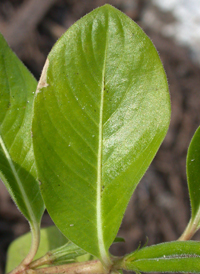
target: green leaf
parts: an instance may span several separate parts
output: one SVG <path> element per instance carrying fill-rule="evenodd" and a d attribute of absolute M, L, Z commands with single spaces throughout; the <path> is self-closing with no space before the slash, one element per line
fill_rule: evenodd
<path fill-rule="evenodd" d="M 43 266 L 45 260 L 51 262 L 51 264 L 63 264 L 75 262 L 80 262 L 92 260 L 95 260 L 96 258 L 90 254 L 85 252 L 85 251 L 73 243 L 69 241 L 64 245 L 48 252 L 47 253 L 43 258 L 41 261 Z M 123 242 L 125 242 L 124 238 L 120 237 L 116 237 L 114 240 L 113 244 Z M 31 266 L 33 265 L 32 263 Z"/>
<path fill-rule="evenodd" d="M 69 241 L 65 244 L 65 245 L 55 249 L 47 253 L 46 258 L 51 261 L 52 264 L 64 264 L 69 263 L 76 262 L 76 258 L 80 256 L 82 257 L 82 256 L 87 254 L 89 255 L 91 255 L 85 252 L 87 251 L 85 251 L 73 243 Z"/>
<path fill-rule="evenodd" d="M 124 269 L 129 271 L 133 271 L 137 273 L 140 272 L 185 272 L 200 273 L 200 263 L 199 265 L 200 257 L 200 242 L 186 241 L 188 242 L 179 242 L 174 242 L 164 243 L 143 248 L 134 252 L 131 254 L 126 255 L 124 259 L 118 262 L 118 266 Z"/>
<path fill-rule="evenodd" d="M 34 228 L 39 223 L 43 213 L 44 207 L 38 184 L 36 180 L 36 169 L 33 152 L 31 136 L 32 111 L 33 107 L 33 99 L 37 83 L 31 74 L 11 50 L 2 35 L 0 33 L 0 119 L 0 177 L 7 188 L 12 198 L 15 202 L 20 210 L 32 225 Z"/>
<path fill-rule="evenodd" d="M 192 139 L 188 150 L 187 159 L 187 175 L 189 191 L 191 203 L 192 213 L 192 218 L 193 220 L 197 219 L 198 226 L 199 228 L 200 222 L 200 175 L 199 177 L 200 169 L 200 126 L 196 131 Z"/>
<path fill-rule="evenodd" d="M 116 237 L 113 242 L 113 244 L 123 242 L 125 242 L 125 239 L 121 237 Z"/>
<path fill-rule="evenodd" d="M 196 131 L 192 139 L 188 149 L 186 167 L 187 165 L 187 179 L 189 191 L 191 207 L 191 218 L 189 223 L 186 229 L 180 238 L 180 240 L 185 240 L 190 239 L 199 228 L 200 226 L 200 126 Z"/>
<path fill-rule="evenodd" d="M 38 259 L 34 261 L 30 264 L 30 268 L 35 268 L 40 266 L 49 265 L 56 265 L 67 264 L 75 262 L 79 262 L 87 260 L 90 260 L 91 254 L 88 253 L 70 241 L 67 241 L 67 243 L 52 250 L 48 251 L 45 255 Z M 65 241 L 66 243 L 66 238 Z"/>
<path fill-rule="evenodd" d="M 24 258 L 29 251 L 31 243 L 31 234 L 30 232 L 15 240 L 10 246 L 8 251 L 7 258 L 6 272 L 9 272 L 17 266 Z M 37 259 L 44 255 L 45 253 L 62 245 L 66 244 L 68 241 L 60 232 L 55 226 L 52 226 L 47 228 L 41 229 L 41 239 L 39 248 L 37 253 L 35 257 L 35 259 Z"/>
<path fill-rule="evenodd" d="M 122 220 L 128 202 L 134 190 L 153 158 L 165 135 L 169 124 L 170 114 L 170 101 L 166 76 L 157 52 L 152 43 L 136 23 L 116 9 L 109 5 L 105 5 L 88 14 L 72 26 L 58 41 L 49 55 L 41 77 L 34 106 L 33 133 L 34 150 L 41 183 L 41 190 L 47 209 L 55 223 L 66 237 L 85 250 L 97 257 L 106 265 L 110 265 L 108 250 L 116 235 Z"/>

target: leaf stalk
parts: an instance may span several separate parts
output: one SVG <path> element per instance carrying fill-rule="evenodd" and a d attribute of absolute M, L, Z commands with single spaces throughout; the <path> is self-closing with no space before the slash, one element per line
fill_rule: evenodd
<path fill-rule="evenodd" d="M 186 228 L 182 234 L 179 238 L 178 241 L 183 241 L 190 240 L 196 232 L 198 230 L 198 226 L 197 224 L 199 223 L 197 223 L 191 219 L 188 224 Z"/>
<path fill-rule="evenodd" d="M 23 272 L 29 268 L 29 265 L 33 260 L 37 252 L 39 246 L 40 240 L 40 225 L 36 222 L 34 223 L 29 223 L 30 225 L 31 230 L 32 234 L 32 240 L 31 247 L 29 252 L 22 262 L 16 268 L 10 272 L 8 273 L 11 274 L 18 274 Z"/>

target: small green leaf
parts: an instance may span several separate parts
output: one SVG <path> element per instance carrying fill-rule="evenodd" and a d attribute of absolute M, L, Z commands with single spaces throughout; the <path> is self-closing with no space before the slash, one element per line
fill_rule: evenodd
<path fill-rule="evenodd" d="M 125 239 L 121 237 L 116 237 L 113 242 L 114 243 L 126 242 L 125 241 Z"/>
<path fill-rule="evenodd" d="M 8 272 L 15 268 L 24 258 L 27 254 L 30 248 L 31 242 L 31 234 L 30 232 L 15 240 L 10 246 L 8 251 L 7 258 L 6 272 Z M 60 232 L 55 226 L 52 226 L 47 228 L 41 229 L 41 239 L 39 248 L 37 253 L 35 257 L 35 259 L 37 259 L 41 257 L 47 252 L 50 250 L 57 248 L 63 245 L 68 241 Z"/>
<path fill-rule="evenodd" d="M 170 101 L 166 76 L 157 52 L 152 43 L 136 23 L 109 4 L 95 10 L 74 24 L 58 41 L 49 55 L 40 80 L 34 107 L 33 132 L 34 151 L 38 168 L 42 194 L 48 211 L 55 223 L 66 237 L 83 249 L 97 257 L 107 266 L 111 264 L 108 251 L 119 229 L 126 207 L 133 192 L 141 178 L 151 162 L 165 135 L 169 124 L 170 114 Z"/>
<path fill-rule="evenodd" d="M 186 229 L 182 235 L 179 240 L 185 240 L 190 239 L 199 228 L 200 226 L 200 126 L 196 131 L 192 139 L 188 149 L 187 158 L 187 179 L 189 191 L 191 207 L 191 218 L 189 223 Z"/>
<path fill-rule="evenodd" d="M 52 259 L 53 264 L 61 264 L 65 263 L 65 264 L 69 262 L 75 262 L 77 257 L 81 256 L 86 254 L 86 252 L 79 247 L 73 243 L 69 241 L 68 243 L 63 246 L 60 247 L 49 252 Z"/>
<path fill-rule="evenodd" d="M 193 137 L 188 150 L 187 159 L 187 175 L 189 190 L 191 203 L 192 213 L 192 219 L 197 221 L 199 228 L 200 222 L 200 173 L 200 126 L 196 131 Z"/>
<path fill-rule="evenodd" d="M 12 198 L 15 202 L 20 210 L 32 225 L 32 228 L 37 230 L 36 226 L 40 221 L 44 208 L 44 206 L 40 192 L 38 183 L 36 180 L 36 169 L 32 147 L 31 132 L 33 101 L 37 83 L 31 74 L 11 50 L 2 35 L 0 33 L 0 119 L 0 177 L 7 188 Z"/>
<path fill-rule="evenodd" d="M 85 251 L 73 243 L 69 241 L 65 245 L 55 249 L 48 252 L 46 256 L 52 263 L 53 264 L 64 264 L 78 261 L 79 262 L 87 261 L 91 260 L 95 260 L 96 258 L 90 254 L 85 252 Z M 125 242 L 124 238 L 120 237 L 116 237 L 114 240 L 113 244 L 124 242 Z"/>
<path fill-rule="evenodd" d="M 118 262 L 118 267 L 125 269 L 123 270 L 133 271 L 137 273 L 140 272 L 185 272 L 200 273 L 200 263 L 199 265 L 200 258 L 200 242 L 186 241 L 188 242 L 178 242 L 174 242 L 164 243 L 143 248 L 125 256 L 122 260 Z"/>
<path fill-rule="evenodd" d="M 32 268 L 45 265 L 58 265 L 71 263 L 76 262 L 81 260 L 77 259 L 79 257 L 83 258 L 83 255 L 88 255 L 90 256 L 91 255 L 85 252 L 87 251 L 85 251 L 70 241 L 69 240 L 66 244 L 59 247 L 55 249 L 49 251 L 43 256 L 30 264 L 30 268 Z"/>

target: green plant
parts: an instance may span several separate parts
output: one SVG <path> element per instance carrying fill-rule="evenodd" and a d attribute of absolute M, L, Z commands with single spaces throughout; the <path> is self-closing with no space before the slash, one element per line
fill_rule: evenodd
<path fill-rule="evenodd" d="M 121 258 L 116 258 L 109 253 L 110 244 L 124 240 L 116 237 L 122 218 L 131 195 L 151 162 L 166 134 L 170 118 L 170 101 L 166 76 L 157 52 L 150 40 L 137 25 L 125 15 L 111 6 L 106 5 L 95 10 L 78 21 L 60 38 L 50 53 L 46 62 L 38 85 L 32 76 L 9 48 L 3 37 L 0 35 L 0 105 L 1 109 L 0 118 L 1 129 L 0 134 L 0 176 L 13 199 L 30 224 L 32 232 L 14 241 L 9 250 L 7 268 L 12 274 L 25 273 L 111 273 L 116 273 L 122 270 L 150 272 L 200 272 L 200 267 L 198 263 L 200 255 L 199 243 L 191 241 L 184 242 L 178 241 L 141 248 Z M 190 239 L 200 225 L 199 201 L 200 127 L 195 134 L 188 151 L 187 164 L 187 172 L 192 211 L 191 221 L 180 239 Z M 56 226 L 40 230 L 40 222 L 44 209 L 44 203 Z M 31 248 L 28 252 L 31 241 Z"/>

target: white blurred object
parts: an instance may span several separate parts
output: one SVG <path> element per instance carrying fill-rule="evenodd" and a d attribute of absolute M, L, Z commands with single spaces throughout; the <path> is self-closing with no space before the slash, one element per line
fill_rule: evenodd
<path fill-rule="evenodd" d="M 200 63 L 200 0 L 152 0 L 152 3 L 158 7 L 158 8 L 164 12 L 171 12 L 174 18 L 175 18 L 175 22 L 170 23 L 166 24 L 162 27 L 162 31 L 163 35 L 172 37 L 180 43 L 187 46 L 191 49 L 196 60 Z"/>

